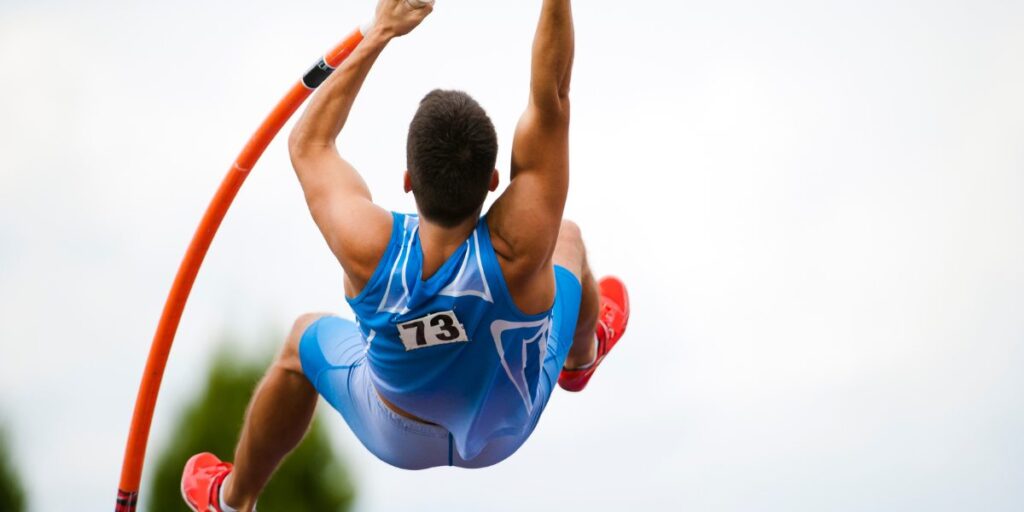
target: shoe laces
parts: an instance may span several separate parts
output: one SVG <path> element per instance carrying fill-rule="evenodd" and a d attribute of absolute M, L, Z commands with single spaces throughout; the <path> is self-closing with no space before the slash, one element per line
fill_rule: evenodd
<path fill-rule="evenodd" d="M 603 305 L 601 312 L 599 323 L 604 329 L 606 337 L 606 341 L 610 341 L 614 339 L 616 334 L 616 330 L 613 326 L 616 324 L 616 320 L 622 315 L 622 310 L 617 305 L 607 300 Z"/>

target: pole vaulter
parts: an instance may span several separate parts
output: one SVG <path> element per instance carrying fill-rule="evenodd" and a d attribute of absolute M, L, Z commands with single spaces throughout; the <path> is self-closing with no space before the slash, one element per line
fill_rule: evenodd
<path fill-rule="evenodd" d="M 556 385 L 570 392 L 581 392 L 626 328 L 630 307 L 624 283 L 610 275 L 599 279 L 591 272 L 578 226 L 562 217 L 569 183 L 569 88 L 575 45 L 571 0 L 543 0 L 534 41 L 529 102 L 513 141 L 510 183 L 487 213 L 481 215 L 487 194 L 498 190 L 497 132 L 483 108 L 465 92 L 435 90 L 424 96 L 409 128 L 404 189 L 415 197 L 417 214 L 393 213 L 374 203 L 357 170 L 345 162 L 334 146 L 366 75 L 389 42 L 412 32 L 432 11 L 433 0 L 377 0 L 376 16 L 333 48 L 290 89 L 243 148 L 205 213 L 176 276 L 157 329 L 140 386 L 126 448 L 115 512 L 135 512 L 147 442 L 161 380 L 183 309 L 212 239 L 248 174 L 282 127 L 312 93 L 320 89 L 293 131 L 288 150 L 312 216 L 345 272 L 345 297 L 360 323 L 321 313 L 300 316 L 252 399 L 232 464 L 207 451 L 193 455 L 182 469 L 181 495 L 192 511 L 251 511 L 275 467 L 301 440 L 321 395 L 339 412 L 366 448 L 384 462 L 404 470 L 454 466 L 472 469 L 491 466 L 511 456 L 531 435 Z M 296 404 L 298 414 L 281 414 L 276 403 Z M 387 248 L 381 256 L 367 248 L 387 241 Z M 427 428 L 432 435 L 410 435 Z M 268 428 L 283 435 L 264 436 Z"/>
<path fill-rule="evenodd" d="M 266 149 L 286 123 L 305 101 L 351 53 L 361 41 L 370 23 L 355 30 L 329 51 L 282 98 L 251 137 L 234 162 L 206 210 L 181 263 L 162 312 L 149 354 L 137 396 L 122 467 L 115 512 L 132 512 L 136 510 L 148 439 L 155 407 L 168 357 L 183 311 L 200 268 L 221 223 L 242 185 Z M 420 7 L 429 3 L 423 0 L 405 0 L 414 7 Z"/>

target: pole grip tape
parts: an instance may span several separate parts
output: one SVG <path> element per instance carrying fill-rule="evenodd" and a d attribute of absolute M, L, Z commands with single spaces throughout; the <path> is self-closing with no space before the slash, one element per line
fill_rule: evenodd
<path fill-rule="evenodd" d="M 122 490 L 118 490 L 118 494 L 116 502 L 115 512 L 135 512 L 136 510 L 139 495 L 138 491 L 130 492 Z"/>
<path fill-rule="evenodd" d="M 334 71 L 336 69 L 327 64 L 326 60 L 322 57 L 314 66 L 309 69 L 302 79 L 302 82 L 305 87 L 311 90 L 316 90 Z"/>

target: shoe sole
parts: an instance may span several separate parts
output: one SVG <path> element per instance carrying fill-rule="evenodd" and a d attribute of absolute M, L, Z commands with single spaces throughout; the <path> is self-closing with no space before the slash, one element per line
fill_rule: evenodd
<path fill-rule="evenodd" d="M 190 509 L 194 512 L 200 512 L 198 508 L 192 503 L 191 503 L 186 494 L 183 483 L 179 487 L 183 500 Z"/>

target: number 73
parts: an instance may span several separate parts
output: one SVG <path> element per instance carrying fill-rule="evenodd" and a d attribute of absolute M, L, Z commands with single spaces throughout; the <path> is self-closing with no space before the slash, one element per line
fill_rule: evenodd
<path fill-rule="evenodd" d="M 446 311 L 431 314 L 421 318 L 402 323 L 398 325 L 400 337 L 407 351 L 439 345 L 469 341 L 464 327 L 458 319 L 453 311 Z"/>

